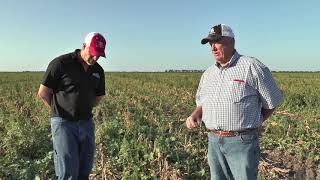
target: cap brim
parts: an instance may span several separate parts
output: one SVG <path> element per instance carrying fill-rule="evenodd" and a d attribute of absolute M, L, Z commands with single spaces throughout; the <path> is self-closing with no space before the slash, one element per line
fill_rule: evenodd
<path fill-rule="evenodd" d="M 106 56 L 105 57 L 105 52 L 104 52 L 100 54 L 100 56 L 105 58 Z"/>
<path fill-rule="evenodd" d="M 201 44 L 205 44 L 209 42 L 211 40 L 208 38 L 204 38 L 201 40 Z"/>
<path fill-rule="evenodd" d="M 96 51 L 93 49 L 92 49 L 89 51 L 91 56 L 100 56 L 105 58 L 106 56 L 105 57 L 105 53 L 103 50 L 102 52 Z"/>
<path fill-rule="evenodd" d="M 95 56 L 100 56 L 105 58 L 106 57 L 104 52 L 102 53 L 100 53 L 96 52 L 98 53 L 93 53 L 90 55 Z"/>
<path fill-rule="evenodd" d="M 219 35 L 208 35 L 208 37 L 204 38 L 201 40 L 201 44 L 205 44 L 209 42 L 214 42 L 218 41 L 223 37 Z"/>

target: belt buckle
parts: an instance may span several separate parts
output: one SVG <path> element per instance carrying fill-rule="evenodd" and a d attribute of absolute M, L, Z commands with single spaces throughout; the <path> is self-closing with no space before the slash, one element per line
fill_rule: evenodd
<path fill-rule="evenodd" d="M 220 136 L 224 136 L 223 131 L 222 130 L 218 130 L 218 135 Z"/>
<path fill-rule="evenodd" d="M 217 130 L 218 134 L 217 132 L 218 136 L 223 136 L 223 132 L 219 127 Z"/>
<path fill-rule="evenodd" d="M 218 129 L 216 132 L 217 135 L 220 136 L 221 136 L 222 133 L 223 132 Z"/>

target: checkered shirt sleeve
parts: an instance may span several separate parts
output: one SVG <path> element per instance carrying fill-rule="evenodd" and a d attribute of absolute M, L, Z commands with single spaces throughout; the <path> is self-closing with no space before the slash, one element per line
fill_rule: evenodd
<path fill-rule="evenodd" d="M 283 101 L 283 96 L 281 91 L 278 87 L 269 69 L 263 64 L 257 60 L 256 63 L 252 64 L 254 67 L 252 72 L 256 83 L 256 89 L 257 89 L 259 93 L 259 97 L 262 104 L 262 108 L 267 109 L 272 109 L 280 105 Z"/>

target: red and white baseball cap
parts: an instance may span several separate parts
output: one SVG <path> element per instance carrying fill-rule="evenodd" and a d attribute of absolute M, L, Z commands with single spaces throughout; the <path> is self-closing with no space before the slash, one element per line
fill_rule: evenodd
<path fill-rule="evenodd" d="M 99 56 L 106 57 L 105 55 L 105 51 L 106 41 L 104 37 L 99 33 L 95 32 L 89 32 L 91 33 L 87 34 L 84 40 L 85 45 L 88 46 L 89 46 L 89 52 L 91 56 Z"/>

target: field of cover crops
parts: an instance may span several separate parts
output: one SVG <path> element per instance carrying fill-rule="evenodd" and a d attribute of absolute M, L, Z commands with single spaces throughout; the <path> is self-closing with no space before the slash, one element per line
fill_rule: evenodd
<path fill-rule="evenodd" d="M 209 168 L 207 162 L 207 132 L 203 125 L 193 130 L 188 130 L 185 125 L 185 120 L 195 107 L 195 95 L 201 73 L 106 73 L 106 96 L 98 107 L 94 108 L 94 118 L 96 122 L 96 153 L 95 164 L 91 178 L 96 179 L 209 179 Z M 284 94 L 286 100 L 264 126 L 263 136 L 261 137 L 262 155 L 259 168 L 259 179 L 320 179 L 320 73 L 274 73 L 274 77 Z M 54 179 L 51 135 L 49 119 L 49 110 L 36 95 L 42 78 L 43 73 L 23 72 L 25 73 L 0 73 L 0 179 Z"/>

